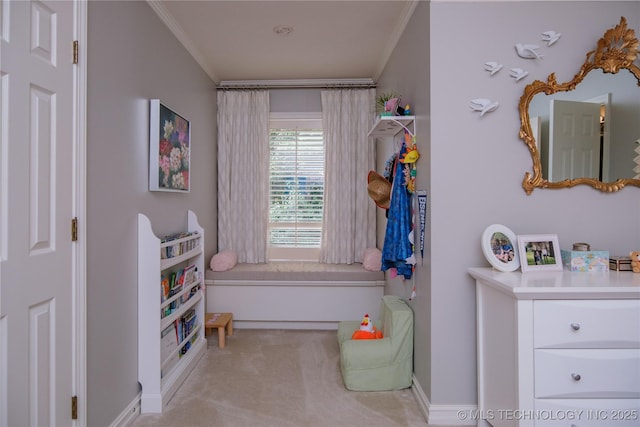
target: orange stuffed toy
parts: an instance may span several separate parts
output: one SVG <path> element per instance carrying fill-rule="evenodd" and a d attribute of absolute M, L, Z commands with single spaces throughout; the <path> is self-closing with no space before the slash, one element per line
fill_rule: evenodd
<path fill-rule="evenodd" d="M 383 338 L 383 333 L 377 330 L 370 318 L 366 313 L 360 325 L 361 327 L 352 334 L 352 339 L 356 340 L 359 339 L 379 339 Z"/>

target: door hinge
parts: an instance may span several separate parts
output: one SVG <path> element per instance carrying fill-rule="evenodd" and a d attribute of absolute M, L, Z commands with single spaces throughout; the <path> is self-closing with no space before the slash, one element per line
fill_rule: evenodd
<path fill-rule="evenodd" d="M 71 417 L 73 420 L 77 420 L 78 419 L 77 408 L 77 396 L 72 396 L 71 401 Z"/>
<path fill-rule="evenodd" d="M 78 237 L 77 228 L 77 217 L 74 217 L 71 222 L 71 239 L 73 242 L 77 241 Z"/>
<path fill-rule="evenodd" d="M 72 52 L 73 50 L 73 58 L 72 63 L 74 64 L 78 64 L 78 42 L 79 41 L 75 40 L 73 42 Z"/>

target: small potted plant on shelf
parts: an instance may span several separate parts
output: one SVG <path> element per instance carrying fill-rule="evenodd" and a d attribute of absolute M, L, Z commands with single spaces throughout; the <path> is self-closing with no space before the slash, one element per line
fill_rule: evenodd
<path fill-rule="evenodd" d="M 376 97 L 376 109 L 380 116 L 390 116 L 395 115 L 396 109 L 399 104 L 400 100 L 400 95 L 393 92 L 387 92 L 389 93 L 384 93 Z"/>

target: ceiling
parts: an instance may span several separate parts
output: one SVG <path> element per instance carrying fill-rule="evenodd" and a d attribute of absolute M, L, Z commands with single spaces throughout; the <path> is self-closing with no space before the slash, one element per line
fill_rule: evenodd
<path fill-rule="evenodd" d="M 293 0 L 285 1 L 263 0 L 257 1 L 235 0 L 231 1 L 147 0 L 150 5 L 216 84 L 222 81 L 268 80 L 371 79 L 375 82 L 381 73 L 416 6 L 418 0 L 357 0 L 353 1 L 333 0 Z M 293 30 L 288 34 L 279 34 L 273 29 L 278 27 L 288 27 Z"/>

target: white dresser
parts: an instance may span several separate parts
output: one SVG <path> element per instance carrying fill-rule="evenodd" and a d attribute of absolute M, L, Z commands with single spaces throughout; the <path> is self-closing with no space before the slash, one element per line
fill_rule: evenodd
<path fill-rule="evenodd" d="M 470 268 L 468 273 L 476 279 L 477 313 L 478 411 L 479 426 L 564 426 L 569 427 L 600 426 L 615 427 L 640 426 L 640 273 L 612 271 L 602 273 L 558 272 L 502 272 L 489 268 Z"/>

